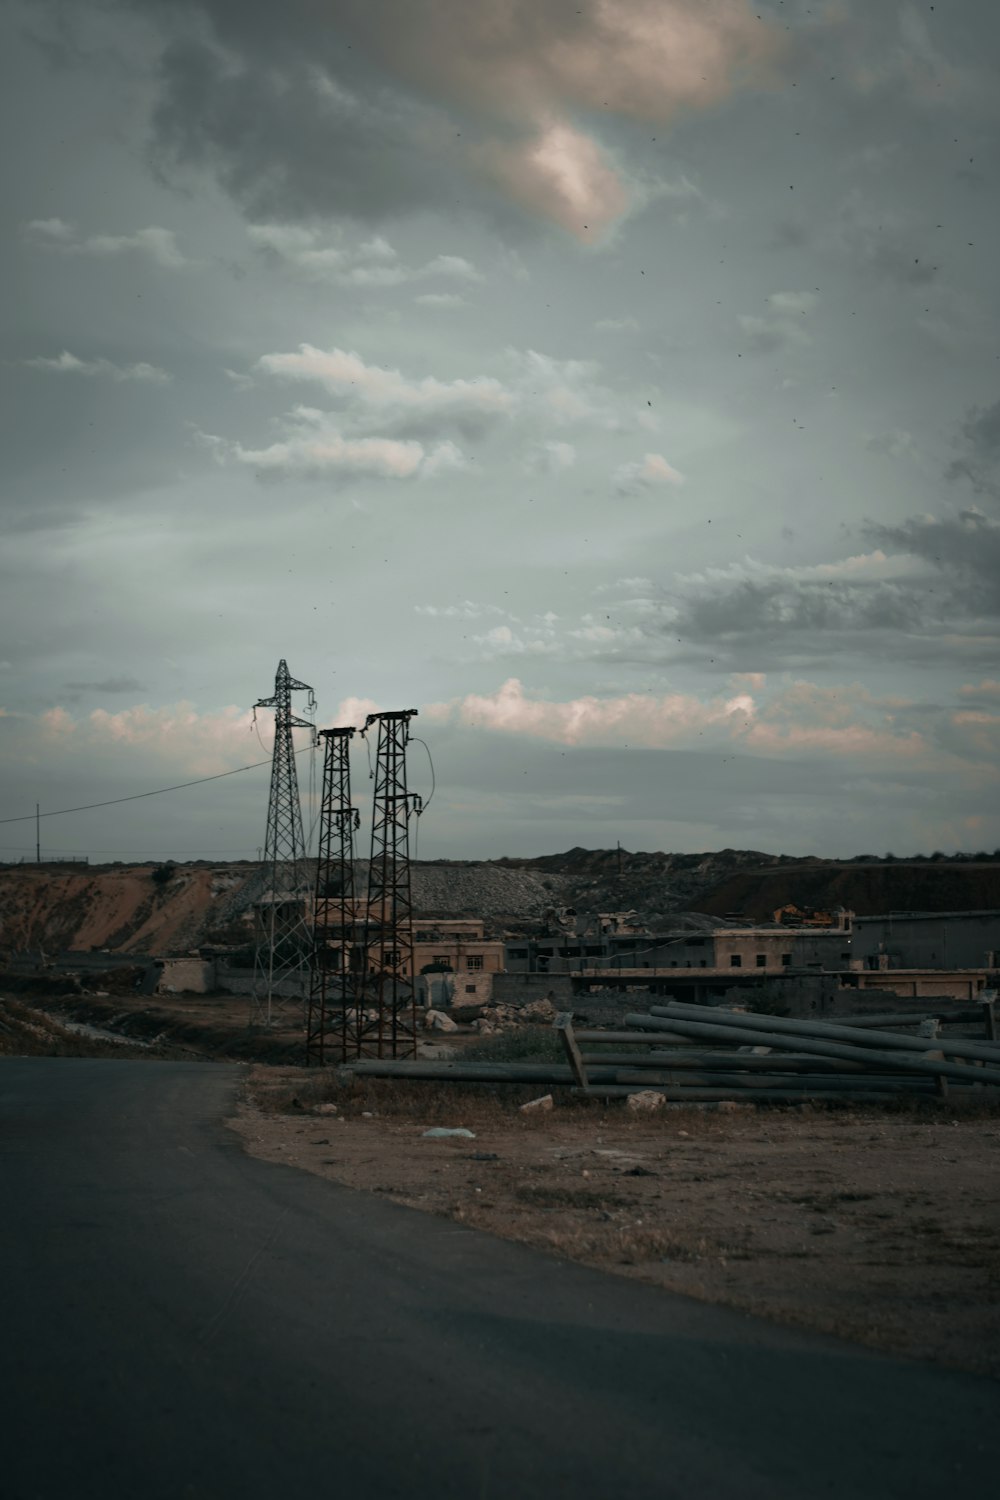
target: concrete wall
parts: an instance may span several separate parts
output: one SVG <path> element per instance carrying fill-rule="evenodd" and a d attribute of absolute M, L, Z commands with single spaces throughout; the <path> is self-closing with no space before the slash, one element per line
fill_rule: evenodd
<path fill-rule="evenodd" d="M 853 956 L 863 967 L 876 966 L 880 953 L 886 957 L 889 969 L 910 968 L 1000 968 L 1000 911 L 915 915 L 890 914 L 855 918 Z"/>
<path fill-rule="evenodd" d="M 179 993 L 183 992 L 205 994 L 215 989 L 216 980 L 215 961 L 189 957 L 164 959 L 162 971 L 156 986 L 156 993 Z"/>
<path fill-rule="evenodd" d="M 431 1008 L 446 1010 L 453 1005 L 484 1005 L 491 1002 L 496 975 L 487 971 L 452 971 L 419 975 L 417 981 L 417 1003 Z"/>
<path fill-rule="evenodd" d="M 524 1005 L 536 1000 L 550 998 L 557 1008 L 570 1009 L 574 1000 L 570 979 L 566 976 L 514 973 L 502 973 L 492 976 L 492 997 L 495 1003 L 510 1005 Z M 457 1003 L 461 1003 L 460 995 Z"/>
<path fill-rule="evenodd" d="M 216 968 L 216 985 L 218 989 L 232 994 L 251 996 L 254 991 L 254 973 L 249 969 L 230 969 L 220 963 Z M 272 993 L 287 998 L 305 998 L 308 990 L 308 979 L 276 982 L 272 987 Z"/>
<path fill-rule="evenodd" d="M 587 939 L 564 935 L 532 940 L 511 940 L 506 946 L 506 967 L 511 971 L 557 974 L 578 973 L 584 968 L 760 969 L 764 972 L 781 972 L 783 968 L 814 966 L 834 970 L 848 967 L 852 956 L 851 933 L 842 930 L 762 928 L 750 929 L 724 928 L 705 933 L 658 934 L 653 936 L 608 936 Z"/>

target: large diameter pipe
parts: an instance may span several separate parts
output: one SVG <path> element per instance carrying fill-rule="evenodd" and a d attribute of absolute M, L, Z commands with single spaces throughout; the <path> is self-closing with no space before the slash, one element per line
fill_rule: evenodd
<path fill-rule="evenodd" d="M 697 1038 L 732 1043 L 734 1038 L 743 1043 L 770 1046 L 778 1050 L 814 1053 L 818 1056 L 838 1058 L 881 1070 L 919 1073 L 931 1076 L 952 1078 L 963 1083 L 1000 1083 L 1000 1067 L 973 1067 L 943 1060 L 934 1060 L 926 1055 L 918 1056 L 911 1052 L 885 1051 L 867 1047 L 786 1034 L 723 1024 L 714 1024 L 672 1017 L 662 1023 Z M 626 1016 L 626 1022 L 648 1027 L 651 1023 L 650 1016 Z M 932 1049 L 937 1050 L 937 1039 L 932 1039 Z"/>
<path fill-rule="evenodd" d="M 692 1005 L 686 1002 L 673 1002 L 669 1005 L 651 1007 L 651 1014 L 658 1018 L 674 1020 L 712 1016 L 713 1022 L 722 1025 L 740 1025 L 748 1021 L 758 1030 L 792 1035 L 853 1042 L 859 1045 L 922 1052 L 927 1051 L 928 1039 L 828 1023 L 758 1015 Z M 970 1041 L 934 1038 L 934 1050 L 953 1057 L 976 1059 L 1000 1066 L 1000 1046 Z"/>
<path fill-rule="evenodd" d="M 822 1096 L 820 1100 L 803 1090 L 749 1090 L 741 1092 L 737 1101 L 731 1090 L 712 1088 L 690 1088 L 652 1087 L 647 1091 L 661 1094 L 667 1103 L 694 1104 L 728 1101 L 744 1104 L 791 1102 L 803 1104 L 814 1102 L 831 1102 L 882 1103 L 893 1102 L 899 1098 L 899 1092 L 860 1089 Z M 646 1091 L 632 1086 L 607 1084 L 596 1086 L 591 1091 L 573 1087 L 570 1093 L 582 1097 L 619 1098 Z"/>
<path fill-rule="evenodd" d="M 702 1051 L 695 1039 L 689 1039 L 689 1050 L 650 1051 L 645 1053 L 631 1053 L 595 1052 L 582 1054 L 585 1066 L 623 1066 L 664 1070 L 710 1070 L 721 1067 L 725 1070 L 767 1073 L 775 1070 L 784 1071 L 822 1072 L 835 1076 L 857 1076 L 870 1070 L 859 1065 L 833 1059 L 819 1058 L 814 1055 L 785 1053 L 761 1055 L 756 1053 L 730 1050 Z"/>

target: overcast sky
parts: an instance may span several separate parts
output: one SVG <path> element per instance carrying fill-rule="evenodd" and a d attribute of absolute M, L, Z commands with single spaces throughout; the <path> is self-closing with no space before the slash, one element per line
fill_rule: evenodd
<path fill-rule="evenodd" d="M 417 707 L 437 782 L 418 840 L 421 858 L 540 854 L 575 844 L 686 851 L 735 846 L 806 855 L 994 849 L 1000 842 L 1000 353 L 996 248 L 1000 198 L 1000 13 L 994 0 L 489 0 L 9 0 L 3 9 L 4 279 L 0 717 L 4 818 L 123 796 L 264 759 L 272 724 L 250 706 L 271 691 L 278 658 L 316 689 L 320 725 L 357 722 L 367 710 Z M 267 768 L 159 798 L 43 822 L 43 852 L 112 857 L 253 857 L 264 836 Z M 32 823 L 0 826 L 0 859 L 35 850 Z M 414 745 L 412 785 L 430 793 L 428 756 Z M 363 743 L 354 765 L 359 797 L 370 785 Z"/>

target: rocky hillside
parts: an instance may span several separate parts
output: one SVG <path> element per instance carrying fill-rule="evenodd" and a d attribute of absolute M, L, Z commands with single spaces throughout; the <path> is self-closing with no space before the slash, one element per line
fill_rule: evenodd
<path fill-rule="evenodd" d="M 655 925 L 674 912 L 701 907 L 704 894 L 743 872 L 776 865 L 775 856 L 757 851 L 727 849 L 713 853 L 695 854 L 652 853 L 574 848 L 564 853 L 526 861 L 521 868 L 553 882 L 553 889 L 561 891 L 563 904 L 571 905 L 580 913 L 636 909 L 648 925 Z M 798 865 L 804 862 L 778 856 L 778 864 Z M 500 861 L 496 864 L 506 866 L 509 861 Z"/>
<path fill-rule="evenodd" d="M 1000 910 L 1000 862 L 983 863 L 943 860 L 936 862 L 881 862 L 870 864 L 813 861 L 793 865 L 773 866 L 734 873 L 699 898 L 699 909 L 716 916 L 740 911 L 753 921 L 769 920 L 777 909 L 788 903 L 825 909 L 841 905 L 861 916 L 908 910 L 935 911 Z"/>
<path fill-rule="evenodd" d="M 716 916 L 742 912 L 750 920 L 768 920 L 783 904 L 824 908 L 842 904 L 860 914 L 907 909 L 944 910 L 1000 908 L 1000 864 L 955 860 L 912 862 L 843 863 L 772 856 L 758 851 L 724 850 L 706 854 L 630 853 L 626 851 L 571 849 L 565 853 L 521 861 L 419 863 L 413 869 L 414 909 L 418 915 L 482 916 L 491 932 L 545 930 L 553 909 L 572 907 L 581 915 L 634 909 L 647 926 L 667 925 L 675 913 L 694 910 Z M 262 886 L 261 867 L 248 863 L 210 865 L 200 862 L 184 865 L 0 866 L 0 956 L 28 951 L 105 950 L 149 956 L 180 955 L 206 943 L 245 940 L 250 909 Z M 367 863 L 359 862 L 358 891 L 366 889 Z"/>

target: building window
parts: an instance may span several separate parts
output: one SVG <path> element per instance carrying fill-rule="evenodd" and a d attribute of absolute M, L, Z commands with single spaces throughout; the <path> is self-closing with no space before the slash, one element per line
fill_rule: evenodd
<path fill-rule="evenodd" d="M 766 955 L 758 953 L 755 959 L 756 967 L 761 968 L 766 967 Z"/>
<path fill-rule="evenodd" d="M 400 954 L 399 950 L 385 950 L 385 964 L 387 968 L 394 969 L 398 967 L 400 963 Z"/>
<path fill-rule="evenodd" d="M 448 954 L 435 954 L 433 960 L 435 963 L 440 964 L 450 965 L 450 958 Z"/>
<path fill-rule="evenodd" d="M 476 994 L 477 988 L 475 984 L 465 984 L 465 994 Z"/>
<path fill-rule="evenodd" d="M 740 954 L 732 954 L 730 957 L 730 963 L 731 967 L 738 968 L 742 966 L 742 959 Z"/>
<path fill-rule="evenodd" d="M 703 959 L 699 960 L 699 967 L 707 967 L 707 960 L 703 958 Z"/>
<path fill-rule="evenodd" d="M 843 952 L 839 955 L 842 962 L 849 962 L 851 957 L 850 952 Z"/>
<path fill-rule="evenodd" d="M 470 970 L 483 970 L 483 955 L 469 954 L 466 960 L 466 967 Z"/>
<path fill-rule="evenodd" d="M 788 967 L 791 963 L 791 953 L 781 953 L 781 960 L 782 966 Z"/>

